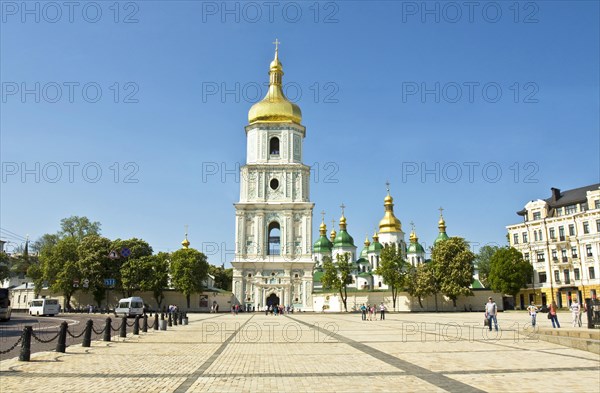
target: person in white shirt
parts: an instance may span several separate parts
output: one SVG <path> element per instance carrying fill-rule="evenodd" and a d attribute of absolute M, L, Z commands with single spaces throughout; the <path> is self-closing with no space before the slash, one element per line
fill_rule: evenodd
<path fill-rule="evenodd" d="M 527 309 L 528 312 L 531 317 L 531 323 L 534 328 L 536 324 L 536 317 L 538 310 L 533 301 L 532 301 L 530 305 Z"/>
<path fill-rule="evenodd" d="M 575 298 L 570 307 L 570 308 L 572 312 L 572 316 L 573 320 L 572 321 L 572 325 L 573 327 L 577 327 L 577 326 L 581 327 L 581 323 L 580 316 L 581 307 L 577 299 L 578 298 Z"/>

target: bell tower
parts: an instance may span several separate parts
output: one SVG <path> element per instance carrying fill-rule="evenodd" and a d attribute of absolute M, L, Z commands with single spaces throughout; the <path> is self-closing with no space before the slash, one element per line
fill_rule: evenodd
<path fill-rule="evenodd" d="M 302 114 L 300 108 L 285 97 L 282 87 L 283 68 L 278 56 L 279 41 L 275 40 L 275 55 L 269 69 L 269 89 L 264 99 L 252 106 L 248 115 L 248 124 L 245 128 L 247 148 L 247 162 L 241 169 L 240 200 L 235 204 L 236 214 L 235 252 L 233 280 L 233 290 L 236 302 L 246 309 L 262 309 L 270 305 L 278 304 L 304 310 L 312 310 L 312 274 L 314 263 L 312 257 L 312 212 L 314 205 L 309 198 L 310 167 L 303 164 L 303 142 L 307 129 L 301 124 Z"/>

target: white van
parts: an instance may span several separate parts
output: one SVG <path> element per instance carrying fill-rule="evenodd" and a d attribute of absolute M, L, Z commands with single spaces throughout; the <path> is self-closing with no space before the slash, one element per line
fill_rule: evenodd
<path fill-rule="evenodd" d="M 32 300 L 29 304 L 29 315 L 37 315 L 35 316 L 46 315 L 54 316 L 59 313 L 60 309 L 59 301 L 56 299 L 52 299 L 43 298 Z"/>
<path fill-rule="evenodd" d="M 138 297 L 132 297 L 120 299 L 117 308 L 115 308 L 115 316 L 133 317 L 139 315 L 139 316 L 143 315 L 144 311 L 144 302 L 142 298 Z"/>

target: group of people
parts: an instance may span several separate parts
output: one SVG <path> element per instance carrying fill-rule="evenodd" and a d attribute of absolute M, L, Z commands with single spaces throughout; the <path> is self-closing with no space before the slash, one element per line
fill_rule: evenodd
<path fill-rule="evenodd" d="M 177 305 L 171 304 L 169 304 L 168 307 L 168 313 L 174 313 L 178 312 L 179 309 Z"/>
<path fill-rule="evenodd" d="M 375 304 L 364 304 L 360 307 L 362 320 L 364 321 L 368 320 L 370 321 L 377 320 L 377 311 L 380 315 L 380 320 L 385 320 L 385 316 L 386 308 L 383 302 L 378 306 Z"/>
<path fill-rule="evenodd" d="M 286 314 L 293 313 L 293 307 L 289 306 L 277 305 L 269 305 L 269 306 L 265 308 L 265 315 L 269 315 L 270 314 L 276 316 Z"/>
<path fill-rule="evenodd" d="M 587 311 L 585 303 L 583 305 L 579 303 L 578 299 L 576 297 L 568 308 L 571 310 L 572 318 L 572 327 L 582 327 L 582 314 Z M 558 320 L 557 313 L 558 309 L 557 305 L 555 301 L 553 301 L 550 306 L 548 310 L 548 319 L 550 319 L 553 328 L 560 328 L 560 324 Z M 532 326 L 535 327 L 536 325 L 536 318 L 539 311 L 538 307 L 532 301 L 527 310 L 530 316 Z"/>

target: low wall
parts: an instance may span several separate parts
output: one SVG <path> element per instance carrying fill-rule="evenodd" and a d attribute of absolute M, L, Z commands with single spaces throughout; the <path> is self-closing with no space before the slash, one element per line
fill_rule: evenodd
<path fill-rule="evenodd" d="M 502 295 L 488 290 L 473 290 L 473 296 L 466 297 L 462 296 L 457 299 L 455 308 L 452 301 L 442 295 L 430 296 L 422 300 L 422 308 L 417 298 L 410 296 L 407 292 L 402 292 L 398 294 L 395 308 L 393 305 L 392 295 L 390 291 L 358 292 L 352 292 L 348 293 L 347 304 L 348 311 L 358 311 L 362 304 L 375 304 L 379 305 L 383 302 L 388 311 L 409 312 L 427 312 L 436 311 L 436 297 L 437 299 L 437 311 L 483 311 L 490 295 L 495 301 L 499 310 L 503 310 L 502 301 Z M 343 311 L 343 303 L 339 295 L 335 293 L 313 293 L 314 309 L 315 312 L 339 312 Z"/>
<path fill-rule="evenodd" d="M 219 305 L 218 311 L 231 311 L 231 306 L 232 292 L 206 292 L 198 294 L 192 294 L 190 297 L 190 306 L 188 309 L 186 297 L 182 293 L 171 290 L 164 291 L 165 298 L 162 302 L 161 306 L 167 307 L 170 303 L 178 306 L 180 310 L 196 312 L 208 312 L 213 304 Z M 33 288 L 11 290 L 11 305 L 14 311 L 23 310 L 28 310 L 28 303 L 34 299 L 34 292 Z M 71 298 L 71 307 L 76 308 L 84 308 L 90 305 L 98 306 L 90 292 L 78 291 Z M 111 291 L 107 292 L 107 298 L 102 301 L 102 308 L 114 309 L 120 298 L 126 297 L 119 291 Z M 138 296 L 143 298 L 145 304 L 154 310 L 158 309 L 158 305 L 151 292 L 136 292 L 133 296 Z M 63 309 L 66 305 L 63 296 L 57 295 L 52 293 L 47 289 L 43 289 L 40 293 L 40 297 L 49 297 L 58 299 Z"/>

